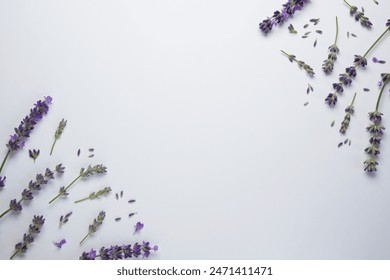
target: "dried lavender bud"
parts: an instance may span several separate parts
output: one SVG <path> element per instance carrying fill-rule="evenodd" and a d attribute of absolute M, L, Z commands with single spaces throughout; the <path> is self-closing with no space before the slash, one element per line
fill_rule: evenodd
<path fill-rule="evenodd" d="M 119 196 L 117 192 L 115 195 L 116 200 L 120 199 L 119 198 Z"/>
<path fill-rule="evenodd" d="M 50 153 L 51 156 L 53 152 L 53 150 L 57 141 L 61 136 L 62 135 L 67 123 L 67 121 L 63 119 L 62 119 L 59 124 L 54 136 L 54 141 L 51 148 Z"/>
<path fill-rule="evenodd" d="M 373 0 L 376 5 L 379 5 L 379 2 L 377 0 Z"/>
<path fill-rule="evenodd" d="M 311 91 L 312 93 L 314 90 L 314 88 L 309 84 L 308 83 L 307 94 Z"/>
<path fill-rule="evenodd" d="M 378 163 L 376 157 L 381 153 L 379 148 L 385 127 L 381 123 L 383 114 L 379 112 L 379 107 L 382 95 L 386 86 L 390 80 L 390 73 L 385 73 L 381 75 L 383 83 L 378 97 L 376 106 L 375 111 L 369 113 L 369 118 L 372 123 L 365 129 L 370 133 L 370 146 L 364 149 L 365 153 L 369 155 L 369 157 L 364 163 L 365 167 L 364 170 L 368 172 L 376 172 Z"/>
<path fill-rule="evenodd" d="M 306 102 L 302 105 L 306 106 L 310 103 L 308 102 Z"/>
<path fill-rule="evenodd" d="M 286 21 L 295 14 L 295 12 L 302 9 L 309 1 L 307 0 L 288 0 L 288 2 L 282 5 L 282 7 L 281 11 L 275 11 L 272 17 L 266 19 L 262 21 L 259 25 L 260 30 L 265 34 L 268 34 L 272 29 L 275 26 Z"/>
<path fill-rule="evenodd" d="M 350 32 L 347 32 L 347 37 L 349 40 L 350 34 Z"/>
<path fill-rule="evenodd" d="M 355 38 L 359 37 L 353 33 L 351 33 L 351 36 Z"/>
<path fill-rule="evenodd" d="M 115 219 L 116 223 L 117 222 L 121 220 L 121 219 L 122 218 L 118 217 L 116 218 Z"/>
<path fill-rule="evenodd" d="M 323 34 L 322 30 L 316 30 L 315 32 L 319 34 Z"/>
<path fill-rule="evenodd" d="M 94 148 L 89 148 L 88 151 L 90 152 L 94 152 Z"/>
<path fill-rule="evenodd" d="M 144 224 L 140 222 L 137 222 L 135 226 L 134 227 L 135 231 L 134 229 L 134 234 L 138 233 L 139 232 L 144 228 Z"/>
<path fill-rule="evenodd" d="M 304 39 L 309 37 L 307 35 L 303 35 L 302 38 Z"/>
<path fill-rule="evenodd" d="M 358 8 L 355 6 L 350 5 L 346 0 L 343 0 L 349 8 L 350 10 L 350 15 L 354 17 L 356 21 L 360 21 L 361 25 L 369 29 L 372 27 L 372 24 L 368 17 L 367 18 L 364 14 L 364 9 L 362 9 L 362 12 L 358 11 Z"/>
<path fill-rule="evenodd" d="M 95 192 L 90 193 L 90 195 L 89 196 L 79 200 L 75 201 L 75 203 L 78 203 L 87 200 L 93 200 L 101 196 L 106 195 L 111 192 L 111 188 L 110 187 L 106 187 L 102 189 L 95 193 Z"/>
<path fill-rule="evenodd" d="M 76 182 L 81 178 L 85 178 L 98 174 L 102 174 L 106 173 L 107 168 L 101 164 L 100 165 L 96 165 L 92 167 L 90 164 L 87 168 L 87 169 L 82 168 L 81 167 L 79 176 L 74 179 L 67 187 L 64 187 L 64 186 L 60 188 L 59 193 L 48 203 L 50 204 L 60 197 L 61 196 L 66 196 L 68 195 L 67 190 Z"/>
<path fill-rule="evenodd" d="M 96 219 L 95 218 L 93 222 L 90 226 L 89 224 L 89 230 L 86 236 L 81 240 L 80 244 L 81 244 L 93 233 L 95 233 L 102 224 L 105 218 L 105 212 L 103 211 L 101 211 Z"/>
<path fill-rule="evenodd" d="M 306 24 L 302 27 L 305 29 L 310 26 L 308 25 L 310 24 Z"/>
<path fill-rule="evenodd" d="M 153 250 L 155 252 L 159 250 L 157 245 L 151 247 L 149 242 L 142 242 L 142 244 L 136 243 L 133 245 L 115 245 L 108 248 L 103 247 L 99 250 L 99 254 L 97 256 L 96 250 L 92 249 L 88 252 L 83 252 L 79 259 L 82 260 L 95 260 L 98 256 L 102 260 L 119 260 L 124 259 L 137 258 L 141 256 L 144 258 L 148 258 Z"/>
<path fill-rule="evenodd" d="M 369 92 L 371 90 L 367 88 L 363 88 L 364 93 L 365 92 Z"/>
<path fill-rule="evenodd" d="M 313 47 L 316 47 L 317 43 L 317 38 L 316 38 L 313 44 Z"/>
<path fill-rule="evenodd" d="M 0 216 L 0 219 L 8 213 L 12 211 L 17 212 L 21 212 L 22 210 L 22 204 L 20 204 L 24 201 L 29 201 L 33 199 L 33 193 L 41 190 L 44 185 L 48 184 L 49 180 L 54 179 L 54 173 L 48 168 L 47 167 L 44 174 L 37 174 L 35 178 L 35 181 L 31 180 L 29 183 L 27 188 L 23 190 L 21 194 L 21 198 L 18 200 L 15 199 L 11 200 L 10 205 L 9 203 L 9 208 L 3 212 Z"/>
<path fill-rule="evenodd" d="M 387 61 L 377 59 L 376 57 L 373 57 L 372 60 L 374 63 L 385 64 L 386 62 Z"/>
<path fill-rule="evenodd" d="M 63 227 L 61 226 L 63 225 L 69 221 L 69 219 L 73 212 L 71 212 L 73 211 L 69 212 L 64 216 L 63 214 L 60 218 L 59 223 L 59 227 Z"/>
<path fill-rule="evenodd" d="M 333 120 L 331 124 L 331 127 L 333 127 L 335 123 L 335 120 Z"/>
<path fill-rule="evenodd" d="M 81 152 L 80 148 L 79 150 L 78 148 L 77 156 L 79 157 Z"/>
<path fill-rule="evenodd" d="M 23 237 L 23 241 L 16 244 L 15 247 L 15 251 L 11 257 L 9 258 L 12 259 L 18 254 L 22 253 L 26 253 L 28 246 L 29 245 L 34 242 L 34 240 L 36 236 L 40 232 L 45 220 L 42 216 L 35 216 L 32 220 L 32 224 L 29 225 L 29 229 L 27 234 L 25 233 Z"/>
<path fill-rule="evenodd" d="M 343 144 L 343 142 L 341 142 L 338 144 L 338 148 L 340 148 Z"/>
<path fill-rule="evenodd" d="M 345 139 L 343 143 L 346 144 L 348 143 L 349 139 L 347 139 L 349 138 Z"/>
<path fill-rule="evenodd" d="M 333 44 L 328 48 L 329 50 L 328 58 L 323 62 L 322 68 L 325 74 L 331 74 L 334 68 L 334 63 L 337 59 L 337 56 L 339 52 L 339 49 L 337 45 L 339 29 L 338 22 L 338 17 L 336 17 L 336 31 L 335 40 Z"/>
<path fill-rule="evenodd" d="M 94 157 L 94 154 L 90 154 L 92 155 L 89 155 L 89 159 L 90 158 Z"/>
<path fill-rule="evenodd" d="M 342 121 L 340 130 L 339 131 L 340 133 L 345 134 L 349 126 L 351 118 L 351 116 L 354 112 L 354 104 L 356 97 L 357 93 L 355 93 L 352 101 L 350 105 L 348 106 L 347 106 L 345 110 L 346 114 L 343 121 Z M 345 142 L 344 144 L 346 144 Z"/>
<path fill-rule="evenodd" d="M 60 240 L 62 241 L 57 242 L 53 242 L 56 247 L 60 249 L 61 249 L 64 244 L 67 243 L 65 239 Z"/>
<path fill-rule="evenodd" d="M 127 216 L 130 218 L 136 214 L 138 213 L 131 213 Z"/>
<path fill-rule="evenodd" d="M 133 203 L 137 201 L 133 199 L 131 200 L 129 200 L 128 203 Z"/>
<path fill-rule="evenodd" d="M 123 196 L 123 190 L 121 190 L 120 195 L 121 199 Z"/>
<path fill-rule="evenodd" d="M 295 29 L 291 23 L 288 27 L 289 32 L 293 34 L 297 34 L 298 33 Z"/>
<path fill-rule="evenodd" d="M 29 157 L 33 159 L 34 161 L 35 162 L 38 157 L 40 153 L 40 150 L 38 150 L 32 149 L 34 150 L 29 150 Z"/>
<path fill-rule="evenodd" d="M 291 63 L 292 62 L 296 62 L 300 68 L 304 69 L 312 78 L 315 74 L 312 68 L 307 64 L 303 61 L 297 60 L 295 55 L 291 55 L 287 53 L 282 50 L 280 51 L 286 56 L 287 56 Z"/>
<path fill-rule="evenodd" d="M 348 145 L 350 146 L 351 145 L 351 141 L 350 139 Z"/>
<path fill-rule="evenodd" d="M 309 32 L 305 32 L 304 35 L 306 36 L 311 34 L 311 31 L 307 31 Z"/>
<path fill-rule="evenodd" d="M 315 24 L 313 25 L 317 25 L 319 22 L 320 18 L 316 18 L 318 19 L 310 19 L 309 21 L 313 23 Z"/>
<path fill-rule="evenodd" d="M 26 116 L 21 122 L 18 127 L 14 128 L 15 134 L 11 135 L 8 144 L 6 144 L 8 150 L 0 166 L 0 175 L 2 171 L 6 161 L 11 153 L 16 151 L 22 148 L 29 137 L 36 124 L 48 113 L 49 107 L 53 99 L 49 96 L 42 100 L 38 100 L 34 107 L 30 110 L 30 114 Z M 5 177 L 3 180 L 0 176 L 0 186 L 2 185 L 1 189 L 5 186 L 4 181 Z"/>

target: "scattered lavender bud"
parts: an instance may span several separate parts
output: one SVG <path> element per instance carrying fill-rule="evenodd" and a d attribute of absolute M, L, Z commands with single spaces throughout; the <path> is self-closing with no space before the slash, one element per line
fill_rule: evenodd
<path fill-rule="evenodd" d="M 115 194 L 116 200 L 120 199 L 119 198 L 119 197 L 118 193 Z"/>
<path fill-rule="evenodd" d="M 105 212 L 103 211 L 101 211 L 96 219 L 95 218 L 93 222 L 90 226 L 89 224 L 89 230 L 86 236 L 81 240 L 80 244 L 81 244 L 93 233 L 95 233 L 102 224 L 105 218 Z"/>
<path fill-rule="evenodd" d="M 357 38 L 357 34 L 356 36 L 354 33 L 351 33 L 351 36 Z"/>
<path fill-rule="evenodd" d="M 23 254 L 27 252 L 28 246 L 29 245 L 34 242 L 35 239 L 37 234 L 40 233 L 42 227 L 45 221 L 45 219 L 41 216 L 36 216 L 36 214 L 32 220 L 32 224 L 30 224 L 29 228 L 28 233 L 25 233 L 23 237 L 23 241 L 20 242 L 15 245 L 15 251 L 11 257 L 9 258 L 12 259 L 18 254 Z"/>
<path fill-rule="evenodd" d="M 353 16 L 354 16 L 355 20 L 360 22 L 362 26 L 368 28 L 369 30 L 372 26 L 372 24 L 368 17 L 367 18 L 364 14 L 364 8 L 362 12 L 358 11 L 358 8 L 355 6 L 350 5 L 346 0 L 343 0 L 350 10 L 350 15 Z"/>
<path fill-rule="evenodd" d="M 38 150 L 32 149 L 34 150 L 29 150 L 29 157 L 33 159 L 34 161 L 35 162 L 38 157 L 40 153 L 40 150 Z"/>
<path fill-rule="evenodd" d="M 296 62 L 300 68 L 304 69 L 309 75 L 309 76 L 313 77 L 315 74 L 312 68 L 307 64 L 303 61 L 297 60 L 295 55 L 292 55 L 287 53 L 282 50 L 280 51 L 286 56 L 287 56 L 290 62 Z"/>
<path fill-rule="evenodd" d="M 136 214 L 138 213 L 131 213 L 127 216 L 130 218 Z"/>
<path fill-rule="evenodd" d="M 371 90 L 367 88 L 363 88 L 364 93 L 365 92 L 369 92 Z"/>
<path fill-rule="evenodd" d="M 297 32 L 292 24 L 291 23 L 288 27 L 289 32 L 292 34 L 296 34 L 299 32 Z"/>
<path fill-rule="evenodd" d="M 137 201 L 133 199 L 131 200 L 129 200 L 128 203 L 133 203 Z"/>
<path fill-rule="evenodd" d="M 306 106 L 310 103 L 308 102 L 306 102 L 305 101 L 304 106 Z"/>
<path fill-rule="evenodd" d="M 316 47 L 317 43 L 317 37 L 314 42 L 313 47 Z"/>
<path fill-rule="evenodd" d="M 307 0 L 288 0 L 288 2 L 282 5 L 282 7 L 281 11 L 275 11 L 272 17 L 266 19 L 262 21 L 259 25 L 260 30 L 265 34 L 267 34 L 271 31 L 273 27 L 286 21 L 295 14 L 295 12 L 302 9 L 309 1 Z"/>
<path fill-rule="evenodd" d="M 117 222 L 121 220 L 121 218 L 119 217 L 117 218 L 115 218 L 116 223 Z"/>
<path fill-rule="evenodd" d="M 90 152 L 94 152 L 94 148 L 89 148 L 88 151 Z"/>
<path fill-rule="evenodd" d="M 90 158 L 94 157 L 94 154 L 90 154 L 92 155 L 89 155 L 89 159 Z"/>
<path fill-rule="evenodd" d="M 313 23 L 315 24 L 313 25 L 317 25 L 319 22 L 320 18 L 314 19 L 315 18 L 308 20 Z"/>
<path fill-rule="evenodd" d="M 366 128 L 367 132 L 371 135 L 369 140 L 370 144 L 364 151 L 370 156 L 364 163 L 365 167 L 364 170 L 370 173 L 377 171 L 378 162 L 377 161 L 377 157 L 380 153 L 380 149 L 379 149 L 385 127 L 382 124 L 382 118 L 383 114 L 379 111 L 379 107 L 382 95 L 386 86 L 390 80 L 390 73 L 381 73 L 382 83 L 382 87 L 379 94 L 376 105 L 375 111 L 369 113 L 369 118 L 372 123 Z"/>
<path fill-rule="evenodd" d="M 135 228 L 134 233 L 135 234 L 139 232 L 144 228 L 144 224 L 140 222 L 137 222 L 135 226 L 133 227 Z"/>
<path fill-rule="evenodd" d="M 142 241 L 142 244 L 136 243 L 133 245 L 115 245 L 108 248 L 103 247 L 99 250 L 99 254 L 97 254 L 96 250 L 92 249 L 88 252 L 83 252 L 79 259 L 82 260 L 95 260 L 98 256 L 102 260 L 119 260 L 124 259 L 137 258 L 141 256 L 144 258 L 148 258 L 151 252 L 155 252 L 159 250 L 157 245 L 151 247 L 149 242 Z"/>
<path fill-rule="evenodd" d="M 316 30 L 315 32 L 319 34 L 323 34 L 322 30 Z"/>
<path fill-rule="evenodd" d="M 379 5 L 379 2 L 377 0 L 373 0 L 376 5 Z"/>
<path fill-rule="evenodd" d="M 351 141 L 350 139 L 348 145 L 350 146 L 351 145 Z"/>
<path fill-rule="evenodd" d="M 56 247 L 60 249 L 61 249 L 64 244 L 67 243 L 65 239 L 63 239 L 58 242 L 53 242 Z"/>
<path fill-rule="evenodd" d="M 122 199 L 123 195 L 123 189 L 120 193 L 120 196 Z"/>
<path fill-rule="evenodd" d="M 349 138 L 345 139 L 343 143 L 344 143 L 345 146 L 348 142 L 350 140 L 348 139 Z"/>
<path fill-rule="evenodd" d="M 304 39 L 309 37 L 307 35 L 303 35 L 302 38 Z"/>
<path fill-rule="evenodd" d="M 314 88 L 309 84 L 308 83 L 307 93 L 308 95 L 310 91 L 313 92 L 314 90 Z"/>
<path fill-rule="evenodd" d="M 387 61 L 377 59 L 376 57 L 373 57 L 372 60 L 374 63 L 385 64 L 386 62 Z"/>
<path fill-rule="evenodd" d="M 309 32 L 305 32 L 304 35 L 306 35 L 306 36 L 311 34 L 311 31 L 307 31 Z"/>
<path fill-rule="evenodd" d="M 40 191 L 46 184 L 48 184 L 49 180 L 54 179 L 54 173 L 48 168 L 47 167 L 44 174 L 37 174 L 34 181 L 32 179 L 29 183 L 27 188 L 22 191 L 21 198 L 18 200 L 14 199 L 10 201 L 9 208 L 3 212 L 0 216 L 0 219 L 7 214 L 12 211 L 17 212 L 21 212 L 22 210 L 22 202 L 25 201 L 29 201 L 33 199 L 33 193 Z M 55 171 L 57 173 L 58 173 L 56 169 Z"/>
<path fill-rule="evenodd" d="M 302 27 L 305 29 L 310 26 L 308 25 L 310 24 L 306 24 Z"/>
<path fill-rule="evenodd" d="M 333 127 L 335 123 L 335 120 L 333 120 L 331 124 L 331 127 Z"/>
<path fill-rule="evenodd" d="M 100 165 L 96 165 L 92 167 L 90 164 L 87 168 L 88 169 L 81 168 L 79 176 L 74 179 L 67 187 L 61 187 L 58 194 L 48 203 L 50 204 L 60 197 L 61 196 L 66 196 L 68 195 L 67 190 L 77 181 L 81 178 L 85 178 L 98 174 L 102 174 L 106 173 L 107 168 L 101 164 Z"/>
<path fill-rule="evenodd" d="M 81 152 L 80 148 L 79 150 L 78 148 L 77 156 L 79 157 Z"/>
<path fill-rule="evenodd" d="M 54 137 L 54 141 L 51 148 L 50 153 L 50 155 L 52 155 L 55 145 L 57 141 L 61 136 L 62 135 L 67 123 L 67 121 L 63 119 L 62 119 L 59 124 L 55 133 Z"/>
<path fill-rule="evenodd" d="M 350 34 L 350 32 L 347 32 L 347 37 L 349 40 Z"/>
<path fill-rule="evenodd" d="M 90 195 L 89 196 L 79 200 L 75 201 L 75 203 L 78 203 L 87 200 L 93 200 L 101 196 L 106 195 L 111 192 L 111 188 L 110 187 L 106 187 L 102 189 L 95 193 L 95 192 L 90 193 Z"/>
<path fill-rule="evenodd" d="M 340 148 L 343 144 L 343 142 L 341 142 L 338 144 L 338 148 Z"/>
<path fill-rule="evenodd" d="M 14 128 L 15 134 L 11 135 L 8 144 L 6 144 L 8 150 L 0 166 L 0 175 L 2 171 L 6 161 L 11 153 L 16 151 L 22 148 L 29 137 L 35 126 L 48 112 L 52 99 L 49 95 L 42 100 L 38 100 L 34 107 L 30 110 L 30 114 L 26 116 L 21 122 L 18 127 Z M 2 189 L 5 185 L 4 181 L 5 178 L 0 177 L 0 185 Z"/>
<path fill-rule="evenodd" d="M 70 212 L 69 212 L 66 214 L 61 216 L 59 222 L 59 227 L 63 227 L 61 226 L 68 222 L 70 217 L 73 213 L 72 211 Z"/>

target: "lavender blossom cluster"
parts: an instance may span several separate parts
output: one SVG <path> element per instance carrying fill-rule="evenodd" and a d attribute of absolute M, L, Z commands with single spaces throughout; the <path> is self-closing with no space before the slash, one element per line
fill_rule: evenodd
<path fill-rule="evenodd" d="M 286 3 L 282 5 L 282 9 L 279 11 L 275 11 L 272 17 L 266 19 L 262 21 L 259 25 L 260 30 L 265 34 L 268 34 L 272 29 L 275 26 L 286 21 L 295 14 L 295 12 L 300 10 L 310 1 L 308 0 L 288 0 L 287 3 Z"/>
<path fill-rule="evenodd" d="M 141 256 L 144 258 L 148 258 L 153 250 L 155 253 L 158 249 L 157 245 L 151 247 L 149 242 L 142 241 L 142 244 L 136 243 L 134 245 L 128 244 L 130 245 L 117 245 L 111 246 L 107 248 L 102 246 L 98 255 L 96 250 L 92 249 L 88 252 L 83 252 L 79 259 L 82 260 L 96 260 L 98 257 L 102 260 L 116 260 L 134 258 L 138 258 Z"/>

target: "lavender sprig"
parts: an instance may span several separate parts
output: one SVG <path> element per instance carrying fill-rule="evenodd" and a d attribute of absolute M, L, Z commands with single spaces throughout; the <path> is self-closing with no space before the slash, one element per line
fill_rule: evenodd
<path fill-rule="evenodd" d="M 59 124 L 54 136 L 54 141 L 51 148 L 50 153 L 51 156 L 53 152 L 53 150 L 57 141 L 61 136 L 62 135 L 67 123 L 67 121 L 63 119 L 62 119 Z"/>
<path fill-rule="evenodd" d="M 29 137 L 36 124 L 48 113 L 49 107 L 52 101 L 52 99 L 49 95 L 42 100 L 38 100 L 34 107 L 30 110 L 30 114 L 26 116 L 21 122 L 18 127 L 14 128 L 15 134 L 11 135 L 8 144 L 6 144 L 8 150 L 0 166 L 0 175 L 2 171 L 6 161 L 11 153 L 18 150 L 22 148 Z M 5 177 L 0 177 L 0 186 L 4 187 L 5 183 Z"/>
<path fill-rule="evenodd" d="M 361 25 L 369 29 L 372 27 L 372 24 L 368 17 L 367 18 L 364 14 L 364 11 L 358 11 L 358 8 L 355 6 L 350 5 L 346 0 L 343 0 L 347 6 L 348 6 L 350 11 L 350 15 L 354 17 L 356 21 L 360 21 Z"/>
<path fill-rule="evenodd" d="M 38 233 L 40 233 L 42 227 L 45 221 L 45 219 L 41 216 L 36 216 L 36 214 L 32 220 L 32 224 L 30 224 L 28 232 L 29 233 L 25 233 L 23 237 L 23 241 L 16 244 L 15 247 L 15 251 L 11 257 L 9 258 L 12 259 L 18 254 L 22 253 L 26 253 L 28 246 L 29 245 L 34 242 L 34 239 Z"/>
<path fill-rule="evenodd" d="M 111 188 L 110 187 L 106 187 L 96 192 L 91 192 L 89 196 L 79 200 L 75 201 L 75 203 L 78 203 L 87 200 L 93 200 L 99 197 L 107 194 L 111 192 Z"/>
<path fill-rule="evenodd" d="M 99 257 L 102 260 L 117 260 L 124 259 L 137 258 L 141 256 L 144 258 L 148 258 L 153 250 L 154 252 L 158 251 L 158 246 L 156 245 L 152 247 L 149 242 L 142 241 L 142 244 L 136 243 L 133 245 L 129 244 L 129 245 L 119 245 L 110 246 L 109 248 L 103 247 L 99 250 L 99 254 L 97 254 L 96 250 L 92 249 L 88 252 L 83 252 L 79 259 L 82 260 L 94 260 Z"/>
<path fill-rule="evenodd" d="M 346 113 L 346 114 L 343 121 L 342 121 L 340 130 L 339 131 L 340 133 L 345 134 L 349 126 L 351 118 L 351 116 L 354 112 L 354 104 L 356 97 L 357 93 L 355 93 L 352 101 L 350 105 L 346 107 L 345 111 Z"/>
<path fill-rule="evenodd" d="M 59 193 L 48 203 L 50 204 L 52 203 L 61 196 L 66 196 L 68 195 L 67 190 L 77 181 L 81 178 L 86 178 L 90 176 L 92 176 L 96 174 L 102 174 L 106 173 L 106 170 L 107 168 L 101 164 L 100 165 L 96 165 L 92 167 L 90 164 L 87 168 L 88 169 L 81 168 L 80 173 L 67 187 L 64 187 L 64 186 L 60 188 Z"/>
<path fill-rule="evenodd" d="M 105 212 L 103 211 L 101 211 L 98 216 L 98 217 L 94 219 L 93 223 L 90 225 L 89 226 L 89 230 L 85 237 L 81 240 L 80 244 L 81 244 L 93 233 L 95 233 L 102 224 L 105 218 Z"/>
<path fill-rule="evenodd" d="M 33 199 L 33 194 L 41 190 L 44 185 L 48 184 L 49 180 L 54 179 L 54 172 L 58 174 L 64 173 L 65 166 L 63 168 L 62 164 L 58 164 L 53 171 L 47 168 L 44 174 L 37 174 L 34 181 L 32 179 L 29 183 L 27 188 L 22 191 L 21 196 L 19 200 L 14 199 L 10 201 L 9 208 L 0 215 L 0 219 L 7 214 L 12 211 L 16 213 L 21 212 L 23 208 L 22 207 L 22 201 L 29 201 Z"/>
<path fill-rule="evenodd" d="M 265 34 L 268 34 L 272 29 L 275 26 L 286 21 L 295 14 L 295 12 L 302 9 L 309 1 L 307 0 L 288 0 L 287 3 L 283 4 L 282 7 L 281 11 L 275 11 L 272 17 L 266 19 L 262 21 L 259 25 L 260 30 Z"/>
<path fill-rule="evenodd" d="M 59 226 L 61 229 L 61 226 L 68 222 L 69 219 L 73 212 L 71 211 L 64 215 L 61 215 L 60 219 L 59 220 Z"/>
<path fill-rule="evenodd" d="M 367 56 L 370 52 L 376 45 L 387 33 L 390 29 L 390 24 L 388 24 L 390 20 L 388 20 L 386 25 L 387 27 L 386 29 L 371 46 L 365 53 L 363 56 L 355 55 L 354 61 L 354 65 L 346 68 L 344 73 L 339 75 L 339 82 L 333 83 L 334 93 L 329 93 L 327 97 L 325 98 L 325 102 L 330 106 L 337 104 L 337 95 L 341 94 L 344 90 L 344 86 L 350 86 L 354 78 L 356 77 L 357 73 L 356 69 L 359 67 L 365 68 L 367 64 Z"/>
<path fill-rule="evenodd" d="M 337 59 L 337 56 L 339 52 L 339 49 L 337 45 L 339 29 L 338 22 L 338 18 L 336 15 L 336 34 L 334 43 L 328 48 L 329 50 L 328 58 L 323 62 L 322 68 L 325 74 L 329 74 L 332 73 L 334 67 L 334 63 Z"/>
<path fill-rule="evenodd" d="M 289 54 L 282 50 L 281 49 L 282 54 L 283 54 L 288 57 L 289 61 L 292 62 L 296 62 L 300 68 L 304 69 L 312 78 L 315 74 L 315 73 L 311 67 L 303 61 L 299 60 L 297 60 L 295 55 Z"/>
<path fill-rule="evenodd" d="M 378 163 L 376 159 L 380 152 L 379 148 L 382 138 L 383 132 L 385 128 L 381 123 L 383 114 L 379 112 L 379 107 L 382 95 L 384 90 L 386 86 L 390 80 L 390 73 L 381 74 L 382 87 L 379 94 L 376 105 L 375 111 L 369 113 L 369 119 L 373 122 L 366 129 L 371 136 L 369 140 L 370 144 L 364 151 L 370 156 L 364 163 L 365 166 L 364 171 L 370 172 L 376 172 Z"/>

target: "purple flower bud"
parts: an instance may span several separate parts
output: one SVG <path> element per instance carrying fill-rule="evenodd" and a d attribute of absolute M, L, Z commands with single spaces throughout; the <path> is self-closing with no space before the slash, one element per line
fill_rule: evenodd
<path fill-rule="evenodd" d="M 67 240 L 63 239 L 58 242 L 54 242 L 54 244 L 57 248 L 61 249 L 62 247 L 66 242 L 66 241 Z"/>
<path fill-rule="evenodd" d="M 12 211 L 17 212 L 21 212 L 22 210 L 22 206 L 19 201 L 18 203 L 16 199 L 14 199 L 10 201 L 9 207 Z"/>
<path fill-rule="evenodd" d="M 376 63 L 378 62 L 378 59 L 375 57 L 373 57 L 372 60 L 375 64 Z"/>
<path fill-rule="evenodd" d="M 0 175 L 0 189 L 4 187 L 5 185 L 5 183 L 6 177 L 1 177 Z"/>
<path fill-rule="evenodd" d="M 134 227 L 135 229 L 134 234 L 140 231 L 144 228 L 144 224 L 140 222 L 137 222 L 135 226 Z"/>

